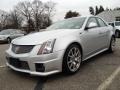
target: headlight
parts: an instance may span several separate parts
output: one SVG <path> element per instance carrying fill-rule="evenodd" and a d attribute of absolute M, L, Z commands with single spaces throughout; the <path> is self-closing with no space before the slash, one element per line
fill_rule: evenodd
<path fill-rule="evenodd" d="M 54 42 L 55 44 L 56 39 L 52 39 L 54 40 L 49 40 L 43 43 L 40 48 L 37 54 L 38 55 L 44 54 L 48 54 L 53 52 Z"/>

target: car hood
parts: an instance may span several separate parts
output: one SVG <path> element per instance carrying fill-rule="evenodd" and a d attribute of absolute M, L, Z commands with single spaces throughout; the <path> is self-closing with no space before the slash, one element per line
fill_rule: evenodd
<path fill-rule="evenodd" d="M 54 30 L 39 32 L 35 33 L 26 35 L 27 36 L 19 37 L 17 38 L 12 41 L 13 44 L 20 45 L 34 45 L 41 44 L 46 41 L 52 39 L 56 39 L 63 36 L 70 34 L 72 34 L 77 31 L 79 30 L 76 29 L 72 30 L 74 29 L 69 30 L 71 29 L 60 29 L 58 30 Z"/>

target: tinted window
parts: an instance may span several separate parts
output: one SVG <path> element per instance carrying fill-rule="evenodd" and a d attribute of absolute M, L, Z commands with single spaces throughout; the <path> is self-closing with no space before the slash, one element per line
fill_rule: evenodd
<path fill-rule="evenodd" d="M 103 20 L 99 18 L 97 18 L 97 19 L 99 23 L 100 27 L 104 27 L 107 26 Z"/>
<path fill-rule="evenodd" d="M 8 30 L 4 30 L 0 32 L 0 35 L 6 35 L 12 33 Z"/>
<path fill-rule="evenodd" d="M 12 33 L 16 34 L 22 34 L 22 31 L 17 31 L 17 30 Z"/>
<path fill-rule="evenodd" d="M 13 29 L 7 29 L 9 30 L 4 30 L 0 32 L 0 35 L 5 35 L 14 34 L 18 34 L 22 33 L 22 31 Z"/>

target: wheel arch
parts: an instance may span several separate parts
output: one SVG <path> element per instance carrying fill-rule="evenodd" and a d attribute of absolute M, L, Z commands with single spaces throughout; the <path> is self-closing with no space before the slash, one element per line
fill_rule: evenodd
<path fill-rule="evenodd" d="M 81 51 L 81 54 L 83 54 L 83 50 L 81 44 L 77 42 L 74 42 L 70 43 L 70 45 L 68 47 L 73 44 L 78 45 Z"/>
<path fill-rule="evenodd" d="M 64 59 L 64 56 L 67 50 L 70 46 L 74 44 L 79 46 L 82 56 L 83 56 L 83 50 L 82 45 L 78 42 L 72 42 L 69 44 L 68 45 L 64 52 L 63 57 Z"/>
<path fill-rule="evenodd" d="M 11 39 L 8 35 L 7 40 L 8 38 Z"/>
<path fill-rule="evenodd" d="M 78 45 L 80 49 L 81 53 L 81 56 L 83 56 L 83 50 L 81 44 L 78 42 L 72 42 L 69 44 L 68 45 L 64 52 L 62 62 L 62 71 L 63 73 L 65 69 L 64 64 L 64 59 L 67 49 L 72 45 Z M 81 60 L 82 62 L 82 59 Z"/>

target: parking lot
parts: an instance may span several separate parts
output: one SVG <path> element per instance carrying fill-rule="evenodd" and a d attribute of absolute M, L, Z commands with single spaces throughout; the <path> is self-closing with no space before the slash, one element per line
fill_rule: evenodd
<path fill-rule="evenodd" d="M 32 76 L 27 74 L 16 72 L 7 67 L 6 68 L 5 59 L 5 50 L 8 49 L 9 45 L 7 44 L 0 44 L 0 90 L 120 90 L 120 40 L 118 39 L 117 38 L 116 47 L 116 51 L 113 53 L 109 53 L 105 52 L 90 59 L 82 63 L 80 71 L 74 75 L 72 75 L 68 76 L 61 73 L 47 77 Z"/>

